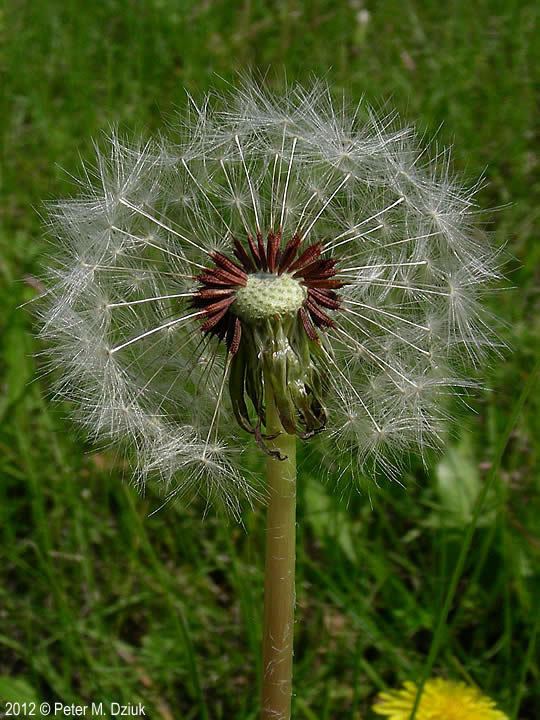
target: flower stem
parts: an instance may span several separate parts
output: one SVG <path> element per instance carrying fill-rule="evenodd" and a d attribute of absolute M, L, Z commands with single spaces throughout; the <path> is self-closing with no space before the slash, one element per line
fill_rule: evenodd
<path fill-rule="evenodd" d="M 267 460 L 267 481 L 269 496 L 267 519 L 263 638 L 263 671 L 261 720 L 290 720 L 291 713 L 294 619 L 295 587 L 295 534 L 296 512 L 296 437 L 283 431 L 271 391 L 267 391 L 266 401 L 267 427 L 269 434 L 280 433 L 268 444 L 286 458 L 281 460 L 270 456 Z"/>

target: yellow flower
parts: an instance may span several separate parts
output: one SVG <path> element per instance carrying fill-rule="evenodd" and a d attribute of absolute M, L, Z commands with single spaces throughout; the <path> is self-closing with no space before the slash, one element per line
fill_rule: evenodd
<path fill-rule="evenodd" d="M 426 682 L 419 706 L 416 713 L 415 720 L 508 720 L 507 716 L 496 708 L 494 702 L 489 698 L 481 694 L 479 690 L 461 683 L 440 679 L 434 679 Z M 377 714 L 386 716 L 392 720 L 409 720 L 414 704 L 417 691 L 417 686 L 412 682 L 406 682 L 402 689 L 389 691 L 379 694 L 373 707 Z"/>

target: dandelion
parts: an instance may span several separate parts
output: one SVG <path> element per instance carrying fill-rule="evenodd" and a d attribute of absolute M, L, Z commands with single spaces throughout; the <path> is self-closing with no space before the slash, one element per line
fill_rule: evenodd
<path fill-rule="evenodd" d="M 468 686 L 463 683 L 436 678 L 426 682 L 416 714 L 416 720 L 507 720 L 507 716 L 497 709 L 493 701 L 481 693 L 477 688 Z M 392 690 L 379 694 L 373 708 L 376 713 L 392 720 L 410 720 L 414 705 L 418 687 L 412 682 L 405 682 L 401 690 Z"/>
<path fill-rule="evenodd" d="M 480 363 L 491 343 L 491 320 L 481 305 L 485 284 L 497 277 L 496 257 L 475 225 L 474 187 L 465 189 L 450 176 L 447 152 L 430 161 L 412 129 L 399 127 L 394 116 L 379 118 L 368 107 L 334 103 L 326 86 L 316 83 L 308 90 L 293 86 L 278 98 L 248 83 L 221 99 L 209 96 L 199 105 L 192 99 L 173 140 L 129 146 L 113 133 L 106 150 L 98 150 L 96 166 L 84 168 L 81 197 L 54 205 L 50 225 L 64 252 L 51 270 L 41 332 L 51 346 L 51 366 L 60 370 L 56 394 L 73 402 L 79 419 L 93 436 L 132 444 L 137 464 L 136 477 L 141 489 L 149 476 L 158 477 L 167 502 L 199 494 L 239 516 L 244 500 L 268 500 L 263 718 L 289 718 L 290 706 L 294 589 L 295 441 L 329 442 L 341 477 L 359 478 L 380 471 L 398 480 L 403 454 L 440 444 L 451 394 L 464 395 L 472 384 L 465 374 L 467 366 Z M 267 481 L 264 487 L 248 472 L 243 456 L 250 437 L 267 456 Z"/>

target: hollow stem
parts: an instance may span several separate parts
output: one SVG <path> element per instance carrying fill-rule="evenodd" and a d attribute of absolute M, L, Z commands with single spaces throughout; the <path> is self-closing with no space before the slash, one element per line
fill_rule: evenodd
<path fill-rule="evenodd" d="M 267 520 L 263 635 L 263 671 L 261 720 L 289 720 L 291 715 L 295 587 L 295 534 L 296 512 L 296 437 L 284 432 L 278 416 L 271 390 L 266 396 L 267 430 L 269 434 L 280 433 L 269 445 L 287 459 L 281 460 L 270 456 L 267 460 L 267 480 L 269 497 Z"/>

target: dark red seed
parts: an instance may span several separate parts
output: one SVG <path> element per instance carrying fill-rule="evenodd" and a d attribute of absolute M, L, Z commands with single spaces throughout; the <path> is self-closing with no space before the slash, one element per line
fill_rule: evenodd
<path fill-rule="evenodd" d="M 248 234 L 248 244 L 253 257 L 257 268 L 261 267 L 261 260 L 259 252 L 257 247 L 252 236 Z"/>
<path fill-rule="evenodd" d="M 262 234 L 260 231 L 257 231 L 257 243 L 258 251 L 260 258 L 261 265 L 263 270 L 266 271 L 268 270 L 268 266 L 267 261 L 264 244 Z"/>
<path fill-rule="evenodd" d="M 310 246 L 299 256 L 297 260 L 290 265 L 288 271 L 290 272 L 294 272 L 308 265 L 315 259 L 319 257 L 322 250 L 322 243 L 318 242 Z"/>
<path fill-rule="evenodd" d="M 303 278 L 307 284 L 313 280 L 321 280 L 330 278 L 336 275 L 336 270 L 333 268 L 327 268 L 326 270 L 322 270 L 316 273 L 309 274 Z"/>
<path fill-rule="evenodd" d="M 232 297 L 227 297 L 216 302 L 210 304 L 205 307 L 204 310 L 206 313 L 211 314 L 224 308 L 227 308 L 234 302 L 235 298 L 234 296 Z"/>
<path fill-rule="evenodd" d="M 213 329 L 225 315 L 228 311 L 228 307 L 223 308 L 223 309 L 212 316 L 202 324 L 201 329 L 203 332 L 207 332 Z"/>
<path fill-rule="evenodd" d="M 318 259 L 299 270 L 294 274 L 294 278 L 301 275 L 306 278 L 313 277 L 326 277 L 332 274 L 335 274 L 335 267 L 336 261 L 331 259 Z"/>
<path fill-rule="evenodd" d="M 233 274 L 221 268 L 215 268 L 215 269 L 201 277 L 204 277 L 201 281 L 206 284 L 216 284 L 216 280 L 218 285 L 222 285 L 225 284 L 233 286 L 245 286 L 247 283 L 247 276 L 241 277 Z"/>
<path fill-rule="evenodd" d="M 231 282 L 220 279 L 216 276 L 215 271 L 212 271 L 207 273 L 199 275 L 196 279 L 200 284 L 212 286 L 214 285 L 219 286 L 224 286 L 231 287 Z"/>
<path fill-rule="evenodd" d="M 268 268 L 269 272 L 275 272 L 277 265 L 277 258 L 281 241 L 281 232 L 275 233 L 271 231 L 268 236 L 267 247 L 267 258 Z"/>
<path fill-rule="evenodd" d="M 308 296 L 315 302 L 327 308 L 336 310 L 340 308 L 340 302 L 336 299 L 328 296 L 327 291 L 320 290 L 313 288 L 308 288 Z"/>
<path fill-rule="evenodd" d="M 214 252 L 211 256 L 217 266 L 233 274 L 237 275 L 241 278 L 246 278 L 246 272 L 242 268 L 220 252 Z"/>
<path fill-rule="evenodd" d="M 309 314 L 305 308 L 301 307 L 299 311 L 300 318 L 302 322 L 305 331 L 309 338 L 315 341 L 319 340 L 318 334 Z"/>
<path fill-rule="evenodd" d="M 227 288 L 202 288 L 197 291 L 196 297 L 203 299 L 212 299 L 225 296 L 230 296 L 234 290 Z"/>
<path fill-rule="evenodd" d="M 299 234 L 295 233 L 291 239 L 287 244 L 283 250 L 279 264 L 279 272 L 280 274 L 286 271 L 296 255 L 297 250 L 301 243 L 301 238 Z"/>
<path fill-rule="evenodd" d="M 242 330 L 242 326 L 240 321 L 238 317 L 235 317 L 232 323 L 229 324 L 228 339 L 228 349 L 232 356 L 238 351 L 240 345 Z"/>
<path fill-rule="evenodd" d="M 302 281 L 301 285 L 302 284 L 312 288 L 337 289 L 342 287 L 347 284 L 338 279 L 330 278 L 331 279 L 311 280 Z"/>
<path fill-rule="evenodd" d="M 305 305 L 318 322 L 318 324 L 330 327 L 334 327 L 334 321 L 320 308 L 309 298 L 308 298 Z"/>
<path fill-rule="evenodd" d="M 236 257 L 240 262 L 245 270 L 249 272 L 257 269 L 253 261 L 250 257 L 242 244 L 239 240 L 235 239 L 233 240 L 234 246 L 234 253 Z"/>

